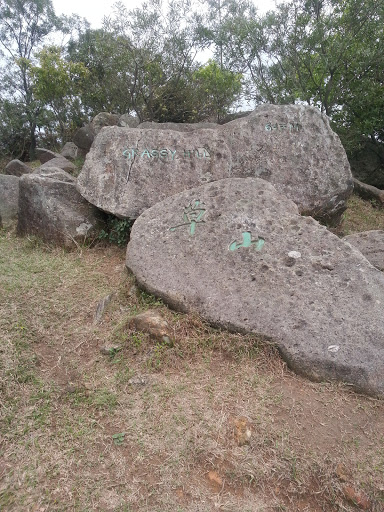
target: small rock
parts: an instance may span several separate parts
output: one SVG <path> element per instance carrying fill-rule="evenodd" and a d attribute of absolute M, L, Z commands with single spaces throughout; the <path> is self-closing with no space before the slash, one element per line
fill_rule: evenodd
<path fill-rule="evenodd" d="M 27 165 L 19 160 L 16 159 L 9 162 L 5 168 L 5 174 L 7 175 L 11 175 L 19 177 L 23 175 L 24 174 L 28 174 L 32 172 L 34 170 Z"/>
<path fill-rule="evenodd" d="M 249 443 L 252 433 L 249 422 L 245 417 L 242 416 L 234 419 L 234 434 L 235 440 L 239 447 Z"/>
<path fill-rule="evenodd" d="M 64 146 L 60 154 L 63 157 L 70 160 L 74 160 L 79 156 L 79 149 L 74 142 L 67 142 Z"/>
<path fill-rule="evenodd" d="M 118 345 L 103 345 L 105 346 L 101 347 L 100 352 L 104 355 L 111 356 L 118 352 L 122 350 L 122 347 Z"/>
<path fill-rule="evenodd" d="M 95 324 L 96 324 L 100 322 L 105 312 L 115 295 L 113 292 L 100 300 L 97 306 L 95 314 L 94 323 Z"/>
<path fill-rule="evenodd" d="M 155 310 L 147 310 L 147 311 L 138 315 L 128 318 L 127 324 L 132 327 L 139 331 L 147 333 L 156 340 L 171 346 L 173 344 L 169 326 L 166 320 Z"/>
<path fill-rule="evenodd" d="M 135 128 L 140 124 L 140 121 L 138 117 L 135 117 L 128 114 L 122 114 L 119 119 L 118 126 L 122 127 Z"/>
<path fill-rule="evenodd" d="M 335 472 L 337 477 L 340 481 L 345 482 L 349 480 L 349 476 L 348 478 L 347 473 L 345 466 L 343 464 L 339 463 L 336 467 L 336 468 Z"/>
<path fill-rule="evenodd" d="M 94 117 L 91 124 L 95 135 L 97 135 L 103 127 L 110 126 L 114 126 L 118 125 L 120 117 L 119 115 L 114 114 L 106 112 L 101 112 Z"/>
<path fill-rule="evenodd" d="M 370 510 L 371 504 L 369 499 L 362 491 L 354 489 L 352 486 L 344 486 L 343 489 L 344 495 L 347 500 L 358 507 L 363 510 Z"/>
<path fill-rule="evenodd" d="M 139 386 L 143 386 L 147 384 L 148 384 L 148 380 L 146 377 L 142 376 L 136 376 L 129 379 L 128 384 L 130 385 Z"/>

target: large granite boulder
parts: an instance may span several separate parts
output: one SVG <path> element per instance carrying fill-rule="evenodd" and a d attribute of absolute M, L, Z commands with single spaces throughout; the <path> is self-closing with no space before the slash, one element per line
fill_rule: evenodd
<path fill-rule="evenodd" d="M 16 176 L 0 174 L 0 215 L 3 227 L 11 227 L 16 224 L 18 212 L 19 182 L 20 178 Z"/>
<path fill-rule="evenodd" d="M 118 126 L 122 127 L 135 128 L 140 124 L 140 121 L 138 117 L 133 116 L 129 114 L 122 114 L 119 119 Z"/>
<path fill-rule="evenodd" d="M 43 164 L 40 168 L 44 170 L 47 169 L 54 168 L 58 168 L 63 170 L 67 172 L 73 172 L 76 170 L 76 166 L 71 162 L 64 157 L 60 155 L 59 156 L 52 159 Z"/>
<path fill-rule="evenodd" d="M 276 106 L 264 104 L 250 115 L 214 129 L 199 128 L 189 132 L 182 132 L 166 129 L 127 129 L 115 127 L 105 127 L 97 136 L 78 180 L 79 191 L 88 200 L 100 208 L 121 217 L 135 218 L 147 208 L 171 195 L 206 182 L 232 177 L 260 177 L 272 183 L 298 205 L 301 213 L 312 215 L 317 218 L 337 223 L 345 207 L 345 202 L 352 190 L 352 177 L 346 155 L 338 137 L 330 128 L 328 119 L 316 109 L 299 105 Z"/>
<path fill-rule="evenodd" d="M 106 127 L 98 135 L 91 150 L 88 154 L 77 183 L 78 189 L 87 200 L 101 209 L 123 218 L 136 218 L 147 208 L 170 195 L 195 186 L 201 183 L 223 179 L 231 175 L 231 156 L 227 143 L 218 130 L 198 130 L 186 133 L 167 130 L 146 130 L 115 127 Z M 207 147 L 215 149 L 215 157 L 209 154 Z"/>
<path fill-rule="evenodd" d="M 294 203 L 276 191 L 271 184 L 256 178 L 222 180 L 174 195 L 146 210 L 133 226 L 127 250 L 127 266 L 135 275 L 140 286 L 161 298 L 172 307 L 184 311 L 195 311 L 214 325 L 240 332 L 261 334 L 274 342 L 292 369 L 315 380 L 337 380 L 345 382 L 368 394 L 384 397 L 384 275 L 370 264 L 360 252 L 334 235 L 312 218 L 300 216 Z"/>
<path fill-rule="evenodd" d="M 352 176 L 347 156 L 338 136 L 331 129 L 328 118 L 320 113 L 318 109 L 302 105 L 261 105 L 250 115 L 223 125 L 222 131 L 230 147 L 232 156 L 232 176 L 251 176 L 260 177 L 272 183 L 277 190 L 285 194 L 297 204 L 301 213 L 335 225 L 339 223 L 342 214 L 346 208 L 346 200 L 352 192 L 353 188 Z"/>
<path fill-rule="evenodd" d="M 73 137 L 73 142 L 81 149 L 86 153 L 90 150 L 95 137 L 95 133 L 92 124 L 87 124 L 76 131 Z"/>
<path fill-rule="evenodd" d="M 33 169 L 24 163 L 17 159 L 10 161 L 6 166 L 4 172 L 5 174 L 19 177 L 23 175 L 23 174 L 27 174 L 32 173 Z"/>
<path fill-rule="evenodd" d="M 215 129 L 219 126 L 215 123 L 210 122 L 188 123 L 175 123 L 173 122 L 159 123 L 151 121 L 144 121 L 137 126 L 141 129 L 171 130 L 182 132 L 189 132 L 194 131 L 198 129 Z"/>
<path fill-rule="evenodd" d="M 366 231 L 345 236 L 343 239 L 358 249 L 368 260 L 373 265 L 384 272 L 384 230 L 372 230 L 370 231 Z"/>
<path fill-rule="evenodd" d="M 57 158 L 61 156 L 60 154 L 44 148 L 35 148 L 36 156 L 40 161 L 42 165 L 49 161 L 55 158 Z"/>
<path fill-rule="evenodd" d="M 47 242 L 70 248 L 86 241 L 92 241 L 102 227 L 104 215 L 85 200 L 77 191 L 75 185 L 75 179 L 60 168 L 51 168 L 45 169 L 39 168 L 32 174 L 23 176 L 20 180 L 19 211 L 17 231 L 19 235 L 35 235 Z"/>
<path fill-rule="evenodd" d="M 106 112 L 101 112 L 94 117 L 92 121 L 92 125 L 95 135 L 97 135 L 103 127 L 108 126 L 115 126 L 119 124 L 120 117 L 119 115 Z"/>

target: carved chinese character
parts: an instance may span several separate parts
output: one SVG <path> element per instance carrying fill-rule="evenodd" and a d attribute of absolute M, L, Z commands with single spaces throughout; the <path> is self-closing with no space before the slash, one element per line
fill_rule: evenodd
<path fill-rule="evenodd" d="M 260 237 L 257 238 L 257 240 L 252 240 L 252 237 L 251 232 L 247 231 L 242 233 L 243 242 L 239 243 L 238 244 L 236 240 L 231 243 L 229 247 L 229 251 L 234 251 L 241 248 L 241 247 L 248 248 L 254 246 L 257 251 L 260 251 L 263 247 L 265 243 L 265 242 L 264 238 Z"/>
<path fill-rule="evenodd" d="M 190 226 L 190 235 L 193 236 L 196 228 L 196 224 L 206 222 L 202 218 L 206 212 L 205 205 L 198 200 L 195 200 L 192 204 L 192 202 L 184 209 L 183 216 L 184 223 L 181 224 L 174 227 L 170 228 L 170 231 L 175 231 L 177 228 L 188 225 Z"/>

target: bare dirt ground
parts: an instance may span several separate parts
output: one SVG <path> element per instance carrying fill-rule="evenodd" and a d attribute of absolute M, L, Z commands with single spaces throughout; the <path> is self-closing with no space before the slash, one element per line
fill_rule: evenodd
<path fill-rule="evenodd" d="M 273 346 L 255 337 L 215 330 L 194 316 L 172 312 L 153 297 L 138 291 L 124 267 L 124 250 L 102 246 L 68 253 L 44 245 L 33 239 L 17 239 L 12 233 L 0 232 L 0 394 L 1 415 L 0 470 L 0 510 L 27 512 L 75 511 L 136 512 L 281 511 L 300 512 L 369 510 L 375 512 L 384 512 L 384 402 L 356 394 L 346 386 L 333 383 L 313 383 L 290 372 Z M 151 308 L 161 312 L 171 325 L 174 345 L 160 343 L 127 327 L 127 317 Z M 94 322 L 98 300 L 111 293 L 115 294 L 100 323 Z M 350 232 L 359 228 L 355 211 L 347 214 L 344 230 Z M 384 218 L 360 202 L 378 225 Z M 114 347 L 107 356 L 100 353 L 103 346 Z M 238 442 L 247 430 L 246 443 Z"/>

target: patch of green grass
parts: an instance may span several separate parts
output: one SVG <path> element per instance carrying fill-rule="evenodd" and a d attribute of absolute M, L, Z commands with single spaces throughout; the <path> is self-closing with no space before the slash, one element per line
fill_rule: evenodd
<path fill-rule="evenodd" d="M 139 290 L 138 292 L 138 296 L 140 304 L 144 309 L 160 307 L 163 307 L 164 305 L 161 299 L 158 298 L 153 295 L 148 293 L 143 290 Z"/>
<path fill-rule="evenodd" d="M 118 403 L 117 395 L 106 388 L 102 388 L 93 391 L 89 391 L 85 389 L 78 389 L 74 392 L 67 395 L 69 400 L 74 406 L 79 407 L 93 407 L 100 410 L 105 410 L 111 412 L 117 407 Z"/>
<path fill-rule="evenodd" d="M 134 376 L 135 372 L 129 368 L 128 367 L 124 367 L 120 369 L 115 373 L 115 381 L 117 385 L 127 384 L 132 377 Z M 126 364 L 126 361 L 122 363 Z"/>
<path fill-rule="evenodd" d="M 1 490 L 0 493 L 0 510 L 5 510 L 12 505 L 15 504 L 15 500 L 16 496 L 15 492 L 12 489 L 8 488 L 7 489 Z"/>

